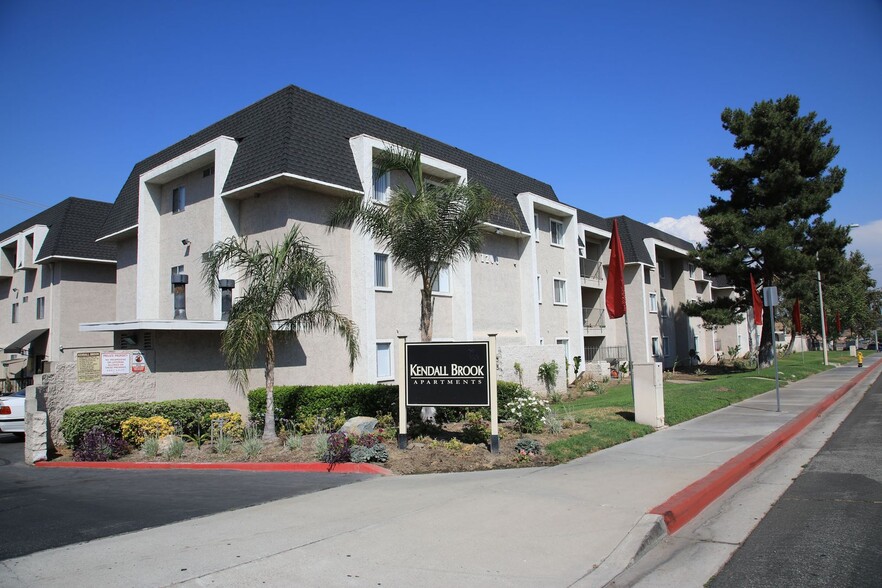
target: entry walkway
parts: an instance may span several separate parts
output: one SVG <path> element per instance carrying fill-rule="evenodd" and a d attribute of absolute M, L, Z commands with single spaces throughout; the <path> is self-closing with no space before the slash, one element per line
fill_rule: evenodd
<path fill-rule="evenodd" d="M 553 468 L 378 478 L 309 495 L 44 552 L 0 562 L 0 586 L 239 586 L 244 585 L 295 586 L 600 586 L 620 572 L 641 547 L 666 530 L 661 516 L 646 514 L 792 421 L 842 386 L 872 370 L 847 394 L 862 394 L 880 371 L 880 360 L 873 356 L 863 369 L 846 365 L 781 388 L 782 412 L 775 412 L 775 391 L 647 436 Z"/>

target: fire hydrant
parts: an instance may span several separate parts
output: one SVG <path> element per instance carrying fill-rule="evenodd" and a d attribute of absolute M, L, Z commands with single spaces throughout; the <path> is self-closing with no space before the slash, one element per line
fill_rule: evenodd
<path fill-rule="evenodd" d="M 863 367 L 863 356 L 862 352 L 858 351 L 857 354 L 857 360 L 858 366 L 859 368 Z"/>

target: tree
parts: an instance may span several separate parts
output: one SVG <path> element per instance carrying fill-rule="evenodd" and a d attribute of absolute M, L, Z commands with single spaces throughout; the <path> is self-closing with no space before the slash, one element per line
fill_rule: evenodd
<path fill-rule="evenodd" d="M 336 331 L 345 341 L 351 370 L 358 355 L 357 327 L 351 320 L 335 311 L 334 300 L 336 292 L 335 277 L 327 264 L 295 224 L 280 242 L 263 246 L 259 241 L 250 246 L 246 237 L 231 237 L 212 246 L 203 262 L 203 281 L 213 296 L 221 273 L 230 267 L 245 284 L 242 296 L 235 301 L 230 311 L 227 326 L 223 332 L 221 346 L 232 379 L 244 392 L 248 382 L 248 369 L 252 367 L 259 352 L 263 349 L 266 392 L 266 408 L 263 439 L 268 440 L 276 439 L 273 390 L 275 381 L 276 345 L 279 336 L 296 336 L 300 333 L 318 331 Z"/>
<path fill-rule="evenodd" d="M 725 276 L 740 295 L 736 302 L 707 303 L 699 314 L 708 321 L 733 319 L 750 307 L 749 276 L 753 272 L 759 287 L 775 285 L 784 292 L 796 281 L 815 272 L 819 263 L 842 258 L 849 240 L 848 229 L 822 217 L 830 209 L 830 198 L 843 187 L 845 170 L 831 164 L 840 149 L 828 137 L 831 127 L 813 112 L 800 117 L 798 97 L 790 95 L 782 99 L 755 103 L 750 112 L 726 107 L 721 116 L 723 128 L 734 135 L 734 148 L 745 152 L 740 158 L 714 157 L 710 159 L 713 183 L 722 191 L 729 193 L 729 198 L 711 195 L 711 205 L 698 211 L 707 232 L 707 244 L 696 248 L 695 257 L 709 274 Z M 763 330 L 759 352 L 760 364 L 770 365 L 774 351 L 768 306 L 764 307 Z M 720 304 L 730 305 L 729 312 L 720 312 Z M 716 315 L 708 311 L 717 307 Z"/>
<path fill-rule="evenodd" d="M 420 288 L 420 335 L 422 341 L 431 341 L 433 326 L 433 286 L 443 269 L 477 253 L 487 232 L 481 226 L 495 213 L 508 211 L 505 205 L 480 184 L 473 181 L 466 183 L 451 181 L 441 183 L 429 182 L 424 174 L 419 149 L 394 148 L 378 152 L 374 162 L 375 173 L 381 175 L 391 172 L 403 172 L 406 181 L 393 187 L 387 205 L 381 205 L 366 197 L 363 201 L 355 199 L 348 201 L 336 209 L 330 218 L 330 226 L 335 227 L 355 225 L 362 232 L 371 236 L 379 246 L 385 247 L 394 265 L 415 280 Z"/>

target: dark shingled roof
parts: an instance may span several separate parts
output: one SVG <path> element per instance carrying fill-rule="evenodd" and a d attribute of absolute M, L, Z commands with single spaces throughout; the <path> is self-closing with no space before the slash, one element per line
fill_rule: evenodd
<path fill-rule="evenodd" d="M 410 130 L 291 85 L 217 122 L 135 165 L 100 232 L 103 237 L 130 228 L 138 223 L 138 177 L 144 172 L 222 135 L 238 139 L 239 145 L 223 190 L 229 191 L 281 173 L 289 173 L 362 191 L 349 141 L 350 137 L 365 134 L 405 147 L 417 146 L 425 154 L 467 168 L 470 180 L 479 181 L 494 194 L 512 205 L 516 219 L 504 214 L 490 220 L 505 227 L 528 230 L 515 199 L 517 193 L 530 192 L 557 201 L 554 189 L 549 185 Z"/>
<path fill-rule="evenodd" d="M 588 225 L 603 230 L 608 231 L 612 231 L 612 224 L 611 219 L 604 218 L 583 210 L 577 208 L 577 221 L 581 224 Z"/>
<path fill-rule="evenodd" d="M 577 208 L 577 218 L 579 223 L 584 224 L 612 232 L 612 222 L 614 218 L 618 220 L 619 234 L 626 263 L 641 263 L 652 265 L 652 256 L 645 246 L 644 239 L 652 238 L 689 251 L 694 249 L 693 244 L 683 239 L 655 228 L 626 216 L 604 218 Z"/>
<path fill-rule="evenodd" d="M 114 244 L 95 242 L 99 235 L 99 231 L 112 207 L 111 203 L 96 201 L 73 197 L 69 197 L 61 202 L 20 223 L 0 234 L 0 241 L 36 225 L 46 225 L 49 229 L 40 251 L 35 254 L 35 260 L 53 256 L 59 256 L 116 261 L 116 249 Z"/>

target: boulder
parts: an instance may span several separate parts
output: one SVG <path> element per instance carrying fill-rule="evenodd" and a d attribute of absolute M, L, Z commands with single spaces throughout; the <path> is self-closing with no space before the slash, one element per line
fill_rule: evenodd
<path fill-rule="evenodd" d="M 369 417 L 357 416 L 349 419 L 343 424 L 339 431 L 343 433 L 350 434 L 360 435 L 373 432 L 377 424 L 377 419 Z"/>

